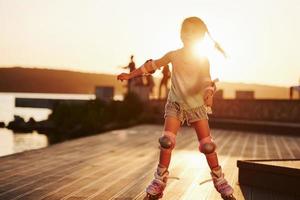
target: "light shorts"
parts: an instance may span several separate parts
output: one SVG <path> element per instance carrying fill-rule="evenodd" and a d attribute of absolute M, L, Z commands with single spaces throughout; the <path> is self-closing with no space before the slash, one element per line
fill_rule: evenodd
<path fill-rule="evenodd" d="M 177 118 L 181 121 L 181 125 L 184 124 L 185 119 L 186 121 L 188 126 L 190 126 L 192 122 L 194 122 L 200 120 L 207 120 L 209 119 L 205 105 L 200 106 L 195 108 L 186 109 L 183 105 L 177 102 L 168 100 L 167 101 L 165 105 L 165 111 L 164 118 L 166 118 L 168 116 L 172 116 Z"/>

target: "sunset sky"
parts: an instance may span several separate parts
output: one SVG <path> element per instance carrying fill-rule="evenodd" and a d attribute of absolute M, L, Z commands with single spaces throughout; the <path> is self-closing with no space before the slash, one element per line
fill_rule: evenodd
<path fill-rule="evenodd" d="M 300 0 L 150 0 L 46 0 L 0 0 L 0 67 L 19 66 L 74 70 L 78 71 L 116 74 L 123 71 L 119 68 L 128 64 L 130 55 L 135 54 L 137 66 L 141 65 L 145 60 L 151 58 L 156 59 L 169 51 L 181 47 L 179 32 L 182 20 L 190 16 L 198 16 L 204 20 L 213 36 L 223 47 L 229 55 L 229 59 L 225 59 L 216 51 L 209 51 L 211 66 L 212 76 L 217 77 L 222 81 L 255 83 L 284 86 L 298 85 L 300 77 Z"/>

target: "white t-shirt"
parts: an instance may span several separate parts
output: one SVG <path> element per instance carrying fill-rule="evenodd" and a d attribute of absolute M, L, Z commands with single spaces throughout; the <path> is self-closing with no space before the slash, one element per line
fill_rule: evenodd
<path fill-rule="evenodd" d="M 211 80 L 210 71 L 210 65 L 207 57 L 203 57 L 195 55 L 192 55 L 186 51 L 182 48 L 177 50 L 168 53 L 172 65 L 171 78 L 171 88 L 168 95 L 168 100 L 177 102 L 182 104 L 186 109 L 195 108 L 204 105 L 203 92 L 204 85 L 204 81 Z"/>

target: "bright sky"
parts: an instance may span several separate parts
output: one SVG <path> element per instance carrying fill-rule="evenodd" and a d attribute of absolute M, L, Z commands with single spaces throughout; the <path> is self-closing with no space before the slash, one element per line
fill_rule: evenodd
<path fill-rule="evenodd" d="M 158 58 L 167 52 L 182 47 L 179 35 L 180 26 L 183 19 L 190 16 L 198 16 L 205 21 L 213 36 L 223 47 L 229 55 L 230 59 L 225 59 L 215 51 L 210 56 L 212 76 L 217 77 L 222 81 L 254 83 L 288 86 L 298 84 L 300 76 L 300 20 L 300 0 L 294 0 L 150 0 L 28 0 L 24 1 L 16 0 L 0 0 L 0 66 L 6 67 L 12 66 L 38 67 L 74 70 L 78 71 L 116 74 L 122 71 L 119 67 L 128 64 L 130 55 L 134 53 L 137 66 L 141 65 L 148 58 Z"/>

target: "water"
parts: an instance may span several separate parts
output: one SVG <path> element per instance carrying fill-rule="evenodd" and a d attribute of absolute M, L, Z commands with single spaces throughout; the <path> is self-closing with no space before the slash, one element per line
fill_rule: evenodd
<path fill-rule="evenodd" d="M 0 157 L 6 155 L 12 154 L 28 150 L 40 148 L 48 146 L 48 141 L 47 136 L 42 134 L 38 134 L 37 132 L 23 134 L 21 133 L 14 133 L 10 130 L 6 129 L 0 129 Z"/>
<path fill-rule="evenodd" d="M 43 120 L 47 119 L 49 114 L 51 113 L 51 109 L 27 108 L 18 108 L 14 106 L 16 97 L 38 98 L 69 99 L 94 99 L 96 95 L 82 94 L 59 94 L 25 93 L 0 93 L 0 122 L 5 122 L 6 125 L 14 119 L 14 115 L 18 115 L 23 117 L 27 122 L 31 116 L 37 121 Z M 35 132 L 29 133 L 14 133 L 10 130 L 4 128 L 0 128 L 0 156 L 2 156 L 33 149 L 45 147 L 49 145 L 48 140 L 46 135 Z"/>

